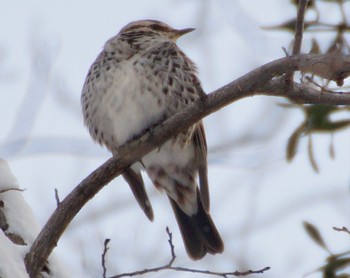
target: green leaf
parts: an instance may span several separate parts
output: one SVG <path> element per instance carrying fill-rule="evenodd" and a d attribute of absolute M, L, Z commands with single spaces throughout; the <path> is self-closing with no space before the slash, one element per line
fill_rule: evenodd
<path fill-rule="evenodd" d="M 316 173 L 319 173 L 319 169 L 316 161 L 314 156 L 312 144 L 312 138 L 310 134 L 308 137 L 309 138 L 308 143 L 308 153 L 310 162 L 313 168 Z"/>
<path fill-rule="evenodd" d="M 308 234 L 318 245 L 324 249 L 329 253 L 331 254 L 331 253 L 325 243 L 318 229 L 313 225 L 305 221 L 303 223 L 304 228 Z"/>
<path fill-rule="evenodd" d="M 303 124 L 297 128 L 293 133 L 288 140 L 287 149 L 287 157 L 286 155 L 287 161 L 291 161 L 294 157 L 296 155 L 298 143 L 299 143 L 300 138 L 304 132 L 305 130 L 305 123 L 301 123 Z"/>
<path fill-rule="evenodd" d="M 350 266 L 350 258 L 340 258 L 332 256 L 331 255 L 328 259 L 328 263 L 326 265 L 322 267 L 323 269 L 323 277 L 342 277 L 336 275 L 336 272 L 339 271 L 348 266 Z"/>

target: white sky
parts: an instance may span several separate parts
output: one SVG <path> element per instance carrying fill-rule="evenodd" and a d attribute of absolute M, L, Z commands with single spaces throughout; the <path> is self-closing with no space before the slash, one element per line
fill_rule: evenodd
<path fill-rule="evenodd" d="M 307 138 L 301 140 L 298 154 L 292 163 L 286 163 L 284 158 L 287 139 L 302 121 L 302 113 L 295 109 L 283 109 L 276 104 L 285 100 L 265 97 L 256 97 L 242 100 L 205 119 L 209 150 L 209 176 L 211 188 L 212 214 L 225 242 L 225 253 L 219 256 L 209 256 L 200 262 L 192 262 L 187 258 L 169 205 L 164 195 L 156 192 L 148 180 L 148 190 L 155 213 L 155 223 L 149 223 L 133 199 L 124 181 L 119 178 L 100 192 L 79 214 L 62 237 L 55 252 L 74 277 L 101 277 L 100 256 L 105 238 L 111 238 L 107 266 L 109 275 L 162 265 L 168 260 L 169 252 L 165 227 L 171 227 L 178 257 L 176 265 L 219 271 L 258 269 L 268 266 L 273 267 L 268 273 L 258 277 L 299 277 L 321 266 L 326 254 L 308 238 L 301 225 L 302 220 L 308 220 L 319 228 L 333 252 L 345 252 L 349 242 L 345 234 L 334 232 L 331 227 L 349 226 L 349 203 L 350 131 L 346 130 L 336 134 L 334 138 L 336 158 L 331 160 L 328 153 L 330 135 L 314 135 L 314 151 L 322 173 L 316 175 L 311 168 L 307 155 Z M 179 45 L 198 66 L 202 86 L 208 93 L 264 63 L 283 56 L 282 47 L 288 47 L 291 40 L 290 33 L 264 31 L 259 27 L 284 22 L 295 14 L 288 0 L 213 1 L 164 0 L 136 1 L 34 1 L 1 1 L 0 22 L 0 156 L 8 162 L 21 187 L 28 189 L 23 193 L 41 227 L 55 208 L 54 188 L 58 188 L 61 199 L 87 175 L 109 157 L 109 153 L 93 143 L 82 123 L 80 108 L 80 92 L 88 69 L 107 39 L 116 34 L 124 25 L 133 20 L 148 18 L 158 19 L 178 28 L 194 27 L 198 30 L 180 39 Z M 194 277 L 183 273 L 161 273 L 151 277 Z M 232 148 L 219 152 L 213 151 L 223 144 L 229 144 Z M 34 63 L 40 74 L 33 70 L 33 57 L 45 57 Z M 336 17 L 338 10 L 328 10 L 328 18 Z M 26 144 L 9 144 L 24 137 Z M 20 109 L 25 100 L 29 109 Z M 48 72 L 45 67 L 47 63 L 51 65 Z M 311 37 L 306 34 L 305 43 Z M 320 277 L 316 274 L 309 277 Z"/>

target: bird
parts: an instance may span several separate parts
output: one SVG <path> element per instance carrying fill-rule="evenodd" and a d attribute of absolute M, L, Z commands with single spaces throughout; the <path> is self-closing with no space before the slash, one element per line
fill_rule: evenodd
<path fill-rule="evenodd" d="M 107 148 L 113 155 L 117 155 L 119 147 L 198 100 L 206 97 L 197 75 L 197 69 L 195 65 L 176 44 L 178 38 L 194 30 L 194 28 L 176 29 L 161 21 L 150 19 L 132 21 L 121 29 L 119 33 L 108 40 L 88 71 L 82 91 L 81 100 L 84 121 L 93 140 Z M 141 170 L 145 171 L 156 188 L 166 193 L 176 218 L 188 256 L 194 260 L 202 259 L 207 253 L 212 254 L 222 253 L 224 249 L 223 241 L 210 215 L 210 208 L 207 167 L 207 145 L 203 122 L 200 121 L 172 138 L 145 156 L 138 162 L 125 169 L 122 176 L 129 185 L 135 198 L 149 220 L 153 221 L 154 213 L 145 188 Z"/>

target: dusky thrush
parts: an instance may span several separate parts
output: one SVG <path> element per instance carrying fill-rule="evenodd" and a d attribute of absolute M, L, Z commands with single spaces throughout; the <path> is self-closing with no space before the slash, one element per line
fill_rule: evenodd
<path fill-rule="evenodd" d="M 108 148 L 113 154 L 117 154 L 119 146 L 177 112 L 205 95 L 196 74 L 196 65 L 175 45 L 178 37 L 195 30 L 191 28 L 183 29 L 174 29 L 162 22 L 154 20 L 140 20 L 128 24 L 118 34 L 107 41 L 103 49 L 89 70 L 83 87 L 81 99 L 84 121 L 93 139 Z M 200 259 L 207 253 L 214 254 L 223 252 L 223 242 L 209 213 L 209 196 L 207 172 L 207 147 L 203 122 L 198 122 L 142 158 L 141 162 L 130 166 L 122 174 L 132 191 L 138 203 L 148 218 L 153 221 L 153 211 L 145 189 L 140 170 L 144 168 L 156 188 L 164 190 L 167 194 L 176 217 L 188 255 L 193 259 Z M 200 191 L 196 182 L 197 175 L 199 175 Z"/>

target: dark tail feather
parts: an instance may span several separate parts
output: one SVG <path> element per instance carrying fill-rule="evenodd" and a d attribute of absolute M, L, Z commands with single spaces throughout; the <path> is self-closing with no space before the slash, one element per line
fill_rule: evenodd
<path fill-rule="evenodd" d="M 222 240 L 210 215 L 211 214 L 206 213 L 201 202 L 201 199 L 197 189 L 197 193 L 198 211 L 196 215 L 190 216 L 184 213 L 176 203 L 169 196 L 169 199 L 176 217 L 177 222 L 183 239 L 186 250 L 189 256 L 194 260 L 198 260 L 204 257 L 207 253 L 214 254 L 218 253 L 222 253 L 224 249 L 224 245 Z"/>
<path fill-rule="evenodd" d="M 150 221 L 153 221 L 154 216 L 152 207 L 147 194 L 145 190 L 145 188 L 143 180 L 141 174 L 136 172 L 130 168 L 126 168 L 122 174 L 124 179 L 126 180 L 130 187 L 138 203 Z"/>

